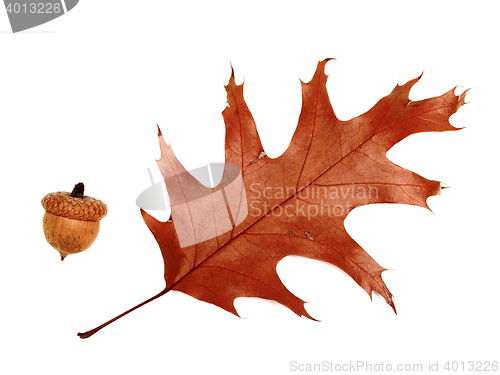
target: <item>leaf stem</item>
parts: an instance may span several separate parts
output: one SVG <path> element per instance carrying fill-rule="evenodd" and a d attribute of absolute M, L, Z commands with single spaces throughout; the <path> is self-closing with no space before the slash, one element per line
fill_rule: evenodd
<path fill-rule="evenodd" d="M 128 310 L 112 319 L 97 327 L 89 331 L 82 333 L 78 333 L 77 335 L 82 339 L 88 338 L 90 337 L 99 331 L 103 328 L 115 321 L 131 312 L 144 305 L 162 296 L 167 293 L 170 289 L 171 288 L 166 288 L 161 292 L 145 301 Z"/>

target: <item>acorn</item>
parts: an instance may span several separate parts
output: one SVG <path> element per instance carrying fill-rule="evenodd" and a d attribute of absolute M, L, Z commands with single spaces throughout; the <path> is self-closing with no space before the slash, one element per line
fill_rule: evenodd
<path fill-rule="evenodd" d="M 43 218 L 43 229 L 45 237 L 48 243 L 60 253 L 62 261 L 68 254 L 75 254 L 83 251 L 89 248 L 94 242 L 99 232 L 101 219 L 107 215 L 107 206 L 100 200 L 84 195 L 84 184 L 80 182 L 76 185 L 71 193 L 62 191 L 46 194 L 41 202 L 42 205 L 46 211 Z"/>

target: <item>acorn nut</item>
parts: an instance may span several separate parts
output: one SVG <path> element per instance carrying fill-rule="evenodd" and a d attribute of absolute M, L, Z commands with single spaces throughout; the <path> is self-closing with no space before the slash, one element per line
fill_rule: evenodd
<path fill-rule="evenodd" d="M 62 261 L 67 255 L 81 252 L 89 248 L 95 240 L 99 232 L 100 224 L 99 220 L 106 216 L 107 212 L 107 206 L 101 201 L 88 196 L 84 196 L 84 184 L 80 182 L 76 185 L 71 193 L 62 191 L 48 194 L 42 199 L 41 203 L 46 211 L 43 218 L 43 229 L 47 242 L 60 253 Z"/>

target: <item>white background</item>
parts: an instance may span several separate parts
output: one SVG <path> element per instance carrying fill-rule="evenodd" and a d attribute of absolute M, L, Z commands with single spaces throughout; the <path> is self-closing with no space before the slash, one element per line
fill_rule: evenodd
<path fill-rule="evenodd" d="M 26 32 L 12 35 L 6 14 L 0 11 L 0 155 L 2 174 L 0 281 L 0 372 L 7 374 L 195 374 L 215 370 L 220 374 L 293 374 L 292 360 L 304 365 L 327 361 L 338 365 L 360 360 L 374 364 L 422 364 L 425 371 L 430 362 L 465 361 L 499 361 L 498 263 L 500 259 L 498 240 L 498 66 L 498 11 L 495 2 L 425 1 L 411 2 L 279 1 L 111 1 L 83 0 L 65 16 Z M 221 113 L 225 105 L 225 87 L 233 64 L 237 83 L 245 82 L 245 96 L 268 154 L 276 158 L 286 149 L 295 128 L 301 105 L 300 81 L 309 81 L 320 58 L 335 57 L 326 67 L 330 98 L 338 118 L 346 120 L 363 113 L 400 83 L 425 73 L 410 95 L 412 100 L 440 95 L 456 86 L 471 87 L 466 105 L 450 118 L 453 125 L 466 128 L 457 132 L 417 134 L 399 143 L 387 154 L 393 162 L 452 187 L 428 201 L 432 211 L 403 205 L 376 205 L 357 209 L 345 220 L 348 231 L 387 271 L 382 275 L 393 293 L 398 315 L 377 294 L 371 299 L 353 280 L 331 265 L 300 258 L 285 258 L 277 268 L 287 288 L 308 303 L 305 308 L 321 323 L 300 318 L 278 303 L 253 299 L 237 299 L 236 306 L 243 319 L 174 291 L 122 318 L 85 341 L 76 337 L 163 290 L 163 265 L 159 249 L 134 203 L 138 195 L 150 185 L 147 168 L 151 168 L 157 182 L 161 178 L 154 159 L 159 158 L 157 123 L 187 169 L 224 160 L 224 126 Z M 96 243 L 85 252 L 60 261 L 57 253 L 46 243 L 42 230 L 42 197 L 50 191 L 69 190 L 79 181 L 86 183 L 86 194 L 105 201 L 109 210 Z M 155 213 L 162 220 L 168 214 Z"/>

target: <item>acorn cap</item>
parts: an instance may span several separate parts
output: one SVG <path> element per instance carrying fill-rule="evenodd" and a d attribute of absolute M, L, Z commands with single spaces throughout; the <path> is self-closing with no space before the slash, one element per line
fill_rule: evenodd
<path fill-rule="evenodd" d="M 71 196 L 69 192 L 60 191 L 45 195 L 41 202 L 42 205 L 46 211 L 56 215 L 72 219 L 87 221 L 98 221 L 107 215 L 107 206 L 102 201 L 88 196 L 84 196 L 80 198 Z"/>

